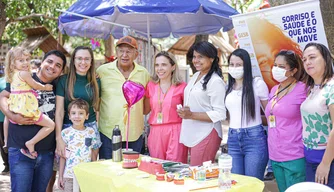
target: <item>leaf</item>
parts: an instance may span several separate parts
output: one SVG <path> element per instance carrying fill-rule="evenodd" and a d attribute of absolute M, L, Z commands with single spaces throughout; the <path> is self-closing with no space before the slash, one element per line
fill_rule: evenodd
<path fill-rule="evenodd" d="M 329 135 L 328 128 L 326 125 L 323 125 L 322 128 L 322 132 L 327 135 Z"/>
<path fill-rule="evenodd" d="M 320 122 L 316 122 L 315 127 L 316 131 L 320 132 L 322 130 L 322 126 Z"/>
<path fill-rule="evenodd" d="M 327 93 L 325 94 L 322 95 L 326 98 L 329 98 L 329 93 Z"/>
<path fill-rule="evenodd" d="M 328 97 L 326 100 L 326 106 L 328 106 L 330 102 L 330 99 Z"/>
<path fill-rule="evenodd" d="M 309 118 L 313 120 L 317 120 L 316 116 L 314 115 L 309 115 Z"/>
<path fill-rule="evenodd" d="M 311 119 L 309 122 L 309 126 L 312 128 L 314 128 L 314 125 Z"/>
<path fill-rule="evenodd" d="M 326 140 L 324 136 L 321 136 L 320 139 L 319 143 L 322 144 L 322 143 L 326 143 Z"/>
<path fill-rule="evenodd" d="M 309 124 L 308 120 L 304 115 L 303 118 L 306 124 Z"/>
<path fill-rule="evenodd" d="M 328 123 L 329 117 L 329 116 L 330 115 L 326 114 L 322 116 L 323 122 Z"/>
<path fill-rule="evenodd" d="M 311 129 L 308 125 L 305 130 L 307 132 L 311 132 Z"/>
<path fill-rule="evenodd" d="M 312 132 L 309 137 L 312 137 L 310 138 L 314 139 L 318 138 L 318 133 L 316 132 Z"/>
<path fill-rule="evenodd" d="M 317 113 L 316 112 L 316 116 L 319 122 L 320 120 L 321 124 L 323 122 L 321 116 Z"/>

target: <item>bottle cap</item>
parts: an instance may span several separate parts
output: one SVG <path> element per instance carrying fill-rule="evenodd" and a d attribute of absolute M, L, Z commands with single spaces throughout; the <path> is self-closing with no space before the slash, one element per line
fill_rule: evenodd
<path fill-rule="evenodd" d="M 121 135 L 121 132 L 119 128 L 119 125 L 115 125 L 115 128 L 113 130 L 113 136 L 117 136 Z"/>

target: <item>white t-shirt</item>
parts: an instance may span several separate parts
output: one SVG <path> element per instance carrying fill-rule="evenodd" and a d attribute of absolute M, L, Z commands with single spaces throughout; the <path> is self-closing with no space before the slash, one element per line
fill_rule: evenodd
<path fill-rule="evenodd" d="M 69 156 L 66 160 L 66 163 L 64 173 L 64 178 L 73 178 L 73 167 L 83 162 L 91 162 L 91 158 L 92 148 L 97 142 L 96 135 L 94 129 L 90 127 L 87 127 L 83 130 L 78 130 L 74 129 L 71 125 L 71 127 L 65 129 L 61 131 L 62 138 L 66 144 L 69 151 Z M 65 152 L 68 153 L 68 151 Z"/>
<path fill-rule="evenodd" d="M 186 87 L 184 93 L 184 106 L 189 106 L 191 112 L 206 112 L 212 121 L 213 122 L 207 122 L 189 119 L 182 119 L 182 126 L 180 136 L 180 142 L 189 147 L 193 147 L 199 143 L 204 139 L 212 132 L 213 128 L 215 128 L 220 138 L 222 138 L 222 133 L 221 120 L 226 120 L 226 109 L 224 104 L 225 90 L 225 84 L 221 77 L 214 73 L 207 84 L 207 88 L 204 92 L 202 85 L 204 81 L 204 76 L 195 84 L 196 79 L 199 75 L 199 72 L 195 73 L 190 81 Z"/>
<path fill-rule="evenodd" d="M 261 105 L 260 100 L 268 100 L 268 96 L 269 92 L 267 86 L 261 78 L 257 77 L 253 79 L 253 86 L 255 102 L 255 119 L 250 119 L 250 121 L 246 123 L 246 119 L 245 116 L 242 120 L 242 125 L 241 122 L 241 112 L 242 94 L 242 90 L 233 90 L 227 95 L 225 103 L 226 103 L 226 107 L 230 115 L 230 128 L 243 128 L 252 127 L 257 125 L 262 124 L 260 109 L 261 109 Z"/>

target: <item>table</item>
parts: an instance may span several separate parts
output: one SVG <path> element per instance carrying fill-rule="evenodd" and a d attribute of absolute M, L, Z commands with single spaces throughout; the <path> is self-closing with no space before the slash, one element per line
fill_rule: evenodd
<path fill-rule="evenodd" d="M 147 178 L 142 178 L 146 173 L 136 169 L 123 169 L 121 163 L 117 163 L 110 160 L 105 161 L 102 161 L 78 164 L 74 169 L 75 176 L 82 192 L 90 192 L 94 191 L 101 192 L 110 192 L 108 191 L 117 192 L 187 192 L 205 185 L 206 186 L 214 186 L 218 183 L 217 179 L 210 180 L 203 183 L 199 183 L 192 179 L 185 179 L 185 185 L 176 185 L 172 182 L 162 181 L 157 181 L 154 175 L 151 175 Z M 264 183 L 256 178 L 233 174 L 231 178 L 239 182 L 231 188 L 228 192 L 262 192 L 264 187 Z M 218 187 L 201 190 L 196 190 L 196 192 L 202 192 L 219 191 Z"/>

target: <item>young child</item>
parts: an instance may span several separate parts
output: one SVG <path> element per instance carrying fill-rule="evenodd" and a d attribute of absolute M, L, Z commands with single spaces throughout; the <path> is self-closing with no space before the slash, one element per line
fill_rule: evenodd
<path fill-rule="evenodd" d="M 28 150 L 21 148 L 21 153 L 32 159 L 36 159 L 38 154 L 35 150 L 35 144 L 50 134 L 55 128 L 55 124 L 48 116 L 43 114 L 38 108 L 38 103 L 36 90 L 52 91 L 54 87 L 50 84 L 44 85 L 35 81 L 31 76 L 30 61 L 31 55 L 25 48 L 18 47 L 11 50 L 7 53 L 6 60 L 5 74 L 7 83 L 10 83 L 10 96 L 8 102 L 9 108 L 12 112 L 20 114 L 25 117 L 30 117 L 34 120 L 36 125 L 42 126 L 39 132 L 31 139 L 25 143 Z M 8 126 L 5 126 L 5 140 L 7 143 L 8 131 Z M 6 123 L 7 124 L 8 119 L 5 119 Z"/>
<path fill-rule="evenodd" d="M 68 191 L 73 191 L 73 167 L 77 165 L 82 162 L 89 162 L 97 160 L 97 155 L 93 151 L 99 149 L 93 149 L 93 146 L 97 144 L 97 138 L 95 132 L 93 128 L 84 126 L 85 120 L 88 119 L 89 111 L 89 105 L 84 99 L 78 99 L 71 102 L 68 107 L 69 114 L 69 118 L 72 122 L 72 126 L 63 130 L 61 133 L 63 141 L 64 141 L 67 147 L 66 150 L 66 159 L 61 157 L 60 159 L 58 184 L 59 188 Z"/>

